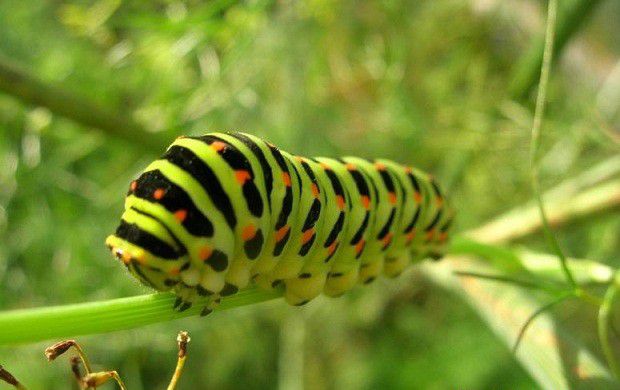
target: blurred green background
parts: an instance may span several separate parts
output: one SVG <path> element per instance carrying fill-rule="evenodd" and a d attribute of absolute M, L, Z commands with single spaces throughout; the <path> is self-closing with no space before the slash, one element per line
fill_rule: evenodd
<path fill-rule="evenodd" d="M 56 85 L 133 121 L 153 135 L 142 143 L 139 135 L 113 136 L 0 92 L 0 310 L 4 310 L 105 299 L 148 293 L 107 253 L 102 240 L 117 226 L 128 182 L 176 136 L 232 129 L 256 134 L 291 152 L 306 155 L 385 157 L 433 172 L 448 188 L 459 214 L 455 231 L 467 230 L 531 198 L 528 156 L 533 99 L 512 100 L 508 90 L 519 59 L 544 28 L 545 2 L 481 0 L 273 1 L 67 1 L 9 0 L 0 2 L 0 55 L 47 84 Z M 466 303 L 413 271 L 393 282 L 382 280 L 337 300 L 320 298 L 303 308 L 292 308 L 279 301 L 124 332 L 79 338 L 97 367 L 118 370 L 130 389 L 164 389 L 176 360 L 176 331 L 187 328 L 192 336 L 188 369 L 180 389 L 216 388 L 351 389 L 530 389 L 537 386 L 504 345 Z M 620 118 L 620 2 L 603 0 L 567 47 L 552 76 L 542 155 L 543 186 L 548 187 L 618 153 Z M 617 212 L 586 218 L 557 234 L 569 254 L 618 266 L 620 219 Z M 44 344 L 0 348 L 0 362 L 32 389 L 65 389 L 73 385 L 67 363 L 44 361 Z M 544 252 L 546 248 L 539 234 L 521 242 Z M 590 323 L 581 331 L 592 332 Z"/>

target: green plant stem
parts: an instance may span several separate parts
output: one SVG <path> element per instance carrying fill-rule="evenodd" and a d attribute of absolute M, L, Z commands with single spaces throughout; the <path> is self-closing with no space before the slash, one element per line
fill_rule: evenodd
<path fill-rule="evenodd" d="M 171 310 L 176 297 L 170 293 L 157 293 L 153 294 L 96 302 L 11 311 L 0 313 L 0 345 L 8 345 L 54 339 L 72 338 L 82 335 L 104 333 L 141 327 L 146 325 L 178 319 L 199 314 L 206 300 L 199 300 L 189 309 L 181 313 Z M 511 261 L 519 261 L 518 255 L 509 249 L 456 237 L 452 246 L 454 253 L 480 256 L 484 258 L 493 258 L 502 257 Z M 225 310 L 253 304 L 281 297 L 280 292 L 269 292 L 256 288 L 248 288 L 235 295 L 225 298 L 216 311 Z"/>
<path fill-rule="evenodd" d="M 139 124 L 128 117 L 106 109 L 95 102 L 83 96 L 79 96 L 58 86 L 51 85 L 42 81 L 24 70 L 4 57 L 0 56 L 0 90 L 27 103 L 47 108 L 53 113 L 65 117 L 83 125 L 99 129 L 112 136 L 131 141 L 133 144 L 159 151 L 165 144 L 154 135 L 148 132 Z"/>
<path fill-rule="evenodd" d="M 524 337 L 526 332 L 535 319 L 539 316 L 547 312 L 554 307 L 570 298 L 576 296 L 572 293 L 564 293 L 554 300 L 544 305 L 531 314 L 523 325 L 520 329 L 515 342 L 512 349 L 513 353 L 516 353 L 520 344 Z"/>
<path fill-rule="evenodd" d="M 620 208 L 620 178 L 595 185 L 578 193 L 570 191 L 565 192 L 562 196 L 545 196 L 547 216 L 550 224 L 554 226 L 559 226 L 569 221 L 574 221 L 580 218 L 594 215 L 601 212 Z M 514 208 L 485 224 L 469 231 L 466 235 L 471 238 L 489 243 L 502 243 L 522 238 L 539 230 L 542 226 L 541 220 L 538 216 L 539 210 L 537 204 L 528 204 Z M 556 188 L 566 187 L 562 185 Z"/>
<path fill-rule="evenodd" d="M 534 117 L 532 128 L 532 138 L 530 152 L 531 179 L 535 197 L 540 213 L 540 217 L 542 221 L 544 234 L 553 252 L 557 254 L 568 283 L 576 290 L 577 285 L 567 264 L 567 260 L 557 240 L 553 234 L 546 213 L 541 191 L 539 177 L 539 165 L 537 159 L 537 155 L 540 148 L 540 137 L 546 102 L 547 89 L 553 56 L 553 48 L 555 36 L 555 29 L 557 13 L 557 0 L 550 0 L 548 8 L 547 24 L 543 54 L 543 59 Z"/>
<path fill-rule="evenodd" d="M 557 57 L 562 51 L 566 45 L 587 19 L 592 12 L 601 1 L 599 0 L 563 0 L 559 9 L 557 21 L 557 32 L 555 40 L 553 55 Z M 528 51 L 515 66 L 509 89 L 509 93 L 512 98 L 516 100 L 523 100 L 527 98 L 530 92 L 535 85 L 538 78 L 540 68 L 543 61 L 543 55 L 545 44 L 544 36 L 535 40 L 531 47 Z"/>
<path fill-rule="evenodd" d="M 176 297 L 171 293 L 157 293 L 146 295 L 95 302 L 12 311 L 0 313 L 0 345 L 27 343 L 51 339 L 60 339 L 90 334 L 96 334 L 141 327 L 147 325 L 181 318 L 199 314 L 206 300 L 198 301 L 189 309 L 181 313 L 171 310 Z M 250 288 L 224 299 L 216 311 L 225 310 L 278 298 L 281 294 Z"/>

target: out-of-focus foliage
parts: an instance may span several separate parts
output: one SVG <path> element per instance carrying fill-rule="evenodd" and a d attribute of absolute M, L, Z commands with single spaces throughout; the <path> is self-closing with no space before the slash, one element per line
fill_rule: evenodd
<path fill-rule="evenodd" d="M 542 22 L 537 2 L 464 0 L 392 1 L 202 1 L 123 2 L 119 0 L 77 1 L 23 1 L 0 1 L 0 52 L 46 82 L 62 84 L 65 88 L 131 117 L 163 139 L 215 130 L 241 130 L 265 137 L 284 149 L 304 155 L 354 155 L 389 158 L 428 169 L 449 185 L 459 215 L 456 231 L 476 226 L 490 217 L 530 199 L 528 160 L 531 101 L 520 105 L 505 98 L 513 66 Z M 187 371 L 180 388 L 274 388 L 280 383 L 303 383 L 309 389 L 330 388 L 532 388 L 533 383 L 507 349 L 463 302 L 418 276 L 393 282 L 381 281 L 338 300 L 320 298 L 300 311 L 278 302 L 131 331 L 82 339 L 93 361 L 120 372 L 130 389 L 162 388 L 173 371 L 176 349 L 174 338 L 179 329 L 189 329 L 192 339 Z M 0 310 L 127 296 L 146 292 L 113 261 L 103 246 L 103 238 L 116 226 L 127 184 L 160 151 L 121 141 L 0 93 Z M 618 152 L 617 135 L 620 124 L 618 64 L 620 26 L 618 2 L 605 1 L 553 72 L 542 156 L 545 187 L 563 180 Z M 569 254 L 618 266 L 620 219 L 611 214 L 580 221 L 558 235 Z M 42 344 L 0 349 L 0 362 L 32 388 L 68 388 L 71 378 L 67 365 L 44 363 Z M 581 334 L 592 332 L 592 313 L 580 314 L 580 323 L 570 323 Z M 529 247 L 545 248 L 541 238 L 527 240 Z M 577 314 L 573 306 L 560 315 L 565 319 Z"/>

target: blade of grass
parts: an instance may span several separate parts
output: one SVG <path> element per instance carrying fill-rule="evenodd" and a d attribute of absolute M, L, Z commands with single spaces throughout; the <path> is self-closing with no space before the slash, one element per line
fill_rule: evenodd
<path fill-rule="evenodd" d="M 453 238 L 448 254 L 452 256 L 459 255 L 474 255 L 485 260 L 485 264 L 493 267 L 495 273 L 501 272 L 508 275 L 527 273 L 535 275 L 540 279 L 548 282 L 560 284 L 564 282 L 563 273 L 559 266 L 555 255 L 537 253 L 523 248 L 509 248 L 501 246 L 488 244 L 470 239 L 465 236 L 458 236 Z M 570 268 L 575 271 L 577 280 L 580 285 L 608 285 L 613 278 L 613 271 L 609 266 L 587 259 L 569 259 Z M 454 269 L 463 269 L 458 267 Z"/>
<path fill-rule="evenodd" d="M 587 348 L 555 322 L 549 312 L 543 312 L 533 321 L 523 339 L 515 356 L 543 389 L 559 390 L 575 388 L 576 383 L 595 383 L 598 389 L 610 389 L 617 388 L 618 384 L 604 366 Z M 472 278 L 459 278 L 452 274 L 454 269 L 465 269 L 484 274 L 497 272 L 491 267 L 474 260 L 468 256 L 450 256 L 440 263 L 423 263 L 420 267 L 425 276 L 437 284 L 460 295 L 478 312 L 481 317 L 506 345 L 508 349 L 513 346 L 520 332 L 530 315 L 540 309 L 541 303 L 532 294 L 520 287 L 488 280 Z"/>
<path fill-rule="evenodd" d="M 549 282 L 560 283 L 564 282 L 563 274 L 558 264 L 556 255 L 536 253 L 526 249 L 516 248 L 515 253 L 519 258 L 519 263 L 529 272 L 536 275 L 540 278 Z M 579 285 L 584 286 L 593 285 L 604 286 L 609 284 L 613 277 L 613 269 L 607 265 L 587 259 L 574 259 L 568 258 L 569 265 L 575 274 L 576 280 Z"/>

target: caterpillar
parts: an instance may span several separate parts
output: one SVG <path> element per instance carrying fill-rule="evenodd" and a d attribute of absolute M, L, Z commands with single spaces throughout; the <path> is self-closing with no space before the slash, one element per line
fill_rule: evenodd
<path fill-rule="evenodd" d="M 423 171 L 382 159 L 372 161 L 355 157 L 333 158 L 305 158 L 288 153 L 253 135 L 241 133 L 210 133 L 203 136 L 183 136 L 176 139 L 160 158 L 151 163 L 139 177 L 130 183 L 120 224 L 115 233 L 106 238 L 106 245 L 134 276 L 144 284 L 160 291 L 173 291 L 177 296 L 174 309 L 185 311 L 200 297 L 209 297 L 201 315 L 209 314 L 223 298 L 253 283 L 265 289 L 281 288 L 288 304 L 303 305 L 322 293 L 331 297 L 338 297 L 358 284 L 368 284 L 381 274 L 396 277 L 411 263 L 428 257 L 439 259 L 444 251 L 453 214 L 435 180 Z"/>

